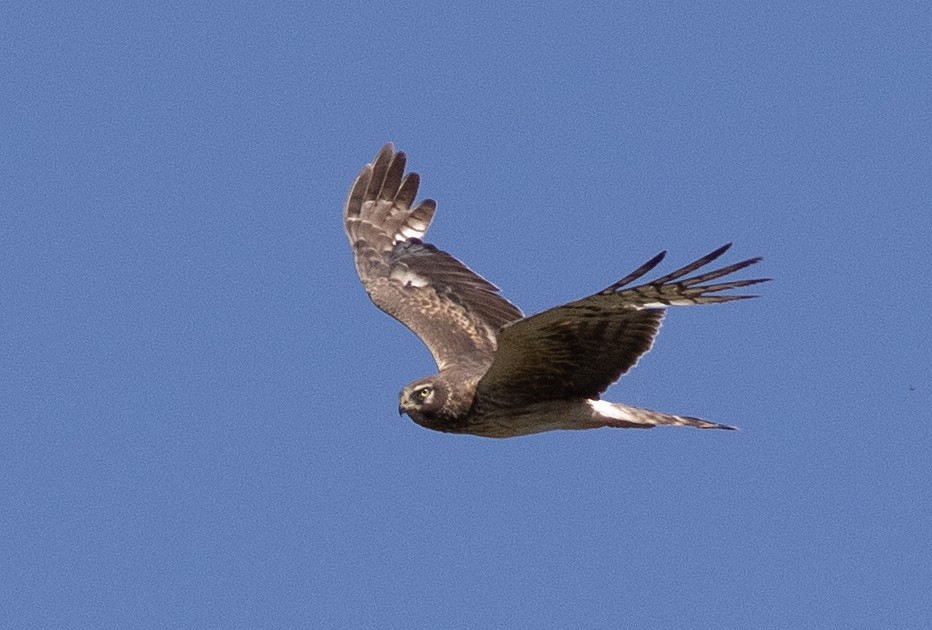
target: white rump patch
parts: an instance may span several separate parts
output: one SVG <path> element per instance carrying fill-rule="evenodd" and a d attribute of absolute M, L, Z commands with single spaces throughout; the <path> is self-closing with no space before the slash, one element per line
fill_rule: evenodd
<path fill-rule="evenodd" d="M 413 272 L 409 268 L 401 266 L 397 266 L 391 271 L 390 278 L 400 282 L 406 286 L 423 287 L 429 285 L 429 281 L 428 279 Z"/>
<path fill-rule="evenodd" d="M 609 418 L 620 420 L 632 420 L 632 418 L 622 410 L 605 400 L 587 400 L 588 404 L 596 413 Z"/>

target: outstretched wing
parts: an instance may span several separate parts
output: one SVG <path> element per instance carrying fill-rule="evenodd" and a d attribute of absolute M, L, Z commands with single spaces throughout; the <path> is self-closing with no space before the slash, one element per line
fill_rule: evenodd
<path fill-rule="evenodd" d="M 521 311 L 498 294 L 498 289 L 448 254 L 419 240 L 426 233 L 436 208 L 436 201 L 429 199 L 413 206 L 420 180 L 417 173 L 404 174 L 406 159 L 404 152 L 394 152 L 390 142 L 383 147 L 372 164 L 366 165 L 355 180 L 344 208 L 345 227 L 353 252 L 358 274 L 373 303 L 417 334 L 428 347 L 440 369 L 452 363 L 488 363 L 496 349 L 496 330 L 505 324 L 522 318 Z"/>
<path fill-rule="evenodd" d="M 596 398 L 613 382 L 635 365 L 640 356 L 650 350 L 667 306 L 719 303 L 754 297 L 750 295 L 716 295 L 721 291 L 758 284 L 769 279 L 740 280 L 715 284 L 707 283 L 757 263 L 761 258 L 753 258 L 688 278 L 686 276 L 720 257 L 730 247 L 729 243 L 694 262 L 651 282 L 628 288 L 623 287 L 640 278 L 659 264 L 667 252 L 662 252 L 627 276 L 596 294 L 543 312 L 505 327 L 498 335 L 498 349 L 492 364 L 478 384 L 477 399 L 480 407 L 494 406 L 507 408 L 544 400 L 583 398 Z"/>

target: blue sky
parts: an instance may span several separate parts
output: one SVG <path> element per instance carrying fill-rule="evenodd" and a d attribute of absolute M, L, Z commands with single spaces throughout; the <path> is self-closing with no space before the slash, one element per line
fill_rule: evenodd
<path fill-rule="evenodd" d="M 932 335 L 932 191 L 931 14 L 922 3 L 750 6 L 576 4 L 452 5 L 276 4 L 11 3 L 0 9 L 0 496 L 0 615 L 10 627 L 216 628 L 305 627 L 615 627 L 652 628 L 926 627 L 932 617 Z M 414 335 L 370 305 L 355 275 L 341 222 L 341 206 L 356 172 L 390 139 L 422 175 L 422 194 L 440 202 L 429 240 L 462 259 L 529 314 L 600 289 L 665 248 L 664 273 L 732 240 L 728 262 L 761 254 L 760 273 L 774 278 L 758 300 L 670 312 L 653 351 L 606 396 L 611 399 L 738 425 L 740 433 L 675 429 L 557 433 L 500 441 L 430 432 L 395 414 L 398 389 L 435 367 Z"/>

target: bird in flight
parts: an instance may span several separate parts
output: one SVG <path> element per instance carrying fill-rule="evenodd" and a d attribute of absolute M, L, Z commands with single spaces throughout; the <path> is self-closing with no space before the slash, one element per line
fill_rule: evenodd
<path fill-rule="evenodd" d="M 759 262 L 757 257 L 694 275 L 729 250 L 729 243 L 685 266 L 649 282 L 630 286 L 658 266 L 667 252 L 661 252 L 623 278 L 593 295 L 526 317 L 491 284 L 448 253 L 422 241 L 436 210 L 436 201 L 429 199 L 414 204 L 420 183 L 418 173 L 405 173 L 406 157 L 389 143 L 362 169 L 352 185 L 344 209 L 344 222 L 359 277 L 374 304 L 412 330 L 427 346 L 438 366 L 438 373 L 414 381 L 400 390 L 399 410 L 421 426 L 438 431 L 501 438 L 558 430 L 574 430 L 604 427 L 649 428 L 658 425 L 689 426 L 704 429 L 735 429 L 728 425 L 601 400 L 600 395 L 632 367 L 651 347 L 667 307 L 719 303 L 755 297 L 721 292 L 762 283 L 770 279 L 715 281 Z"/>

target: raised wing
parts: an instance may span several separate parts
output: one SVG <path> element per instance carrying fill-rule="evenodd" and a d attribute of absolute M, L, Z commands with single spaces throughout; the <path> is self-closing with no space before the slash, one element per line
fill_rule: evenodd
<path fill-rule="evenodd" d="M 354 255 L 357 272 L 372 301 L 382 310 L 396 318 L 420 337 L 430 350 L 440 369 L 455 363 L 489 363 L 496 347 L 496 331 L 505 324 L 522 318 L 521 311 L 498 294 L 498 289 L 447 253 L 419 240 L 426 233 L 436 208 L 436 202 L 428 198 L 412 208 L 419 184 L 418 173 L 404 174 L 406 159 L 404 152 L 394 152 L 390 142 L 382 148 L 374 162 L 364 167 L 353 184 L 344 208 L 345 227 Z"/>
<path fill-rule="evenodd" d="M 758 284 L 769 279 L 740 280 L 715 284 L 706 283 L 758 263 L 761 258 L 754 258 L 688 278 L 686 276 L 718 258 L 730 247 L 729 243 L 694 262 L 651 282 L 628 288 L 622 288 L 646 274 L 660 263 L 667 252 L 662 252 L 627 276 L 596 294 L 543 312 L 505 327 L 498 335 L 498 349 L 492 364 L 478 384 L 477 400 L 481 410 L 491 405 L 509 408 L 544 400 L 583 398 L 596 398 L 612 383 L 637 363 L 639 357 L 650 350 L 667 306 L 718 303 L 754 297 L 750 295 L 715 295 L 721 291 Z"/>

